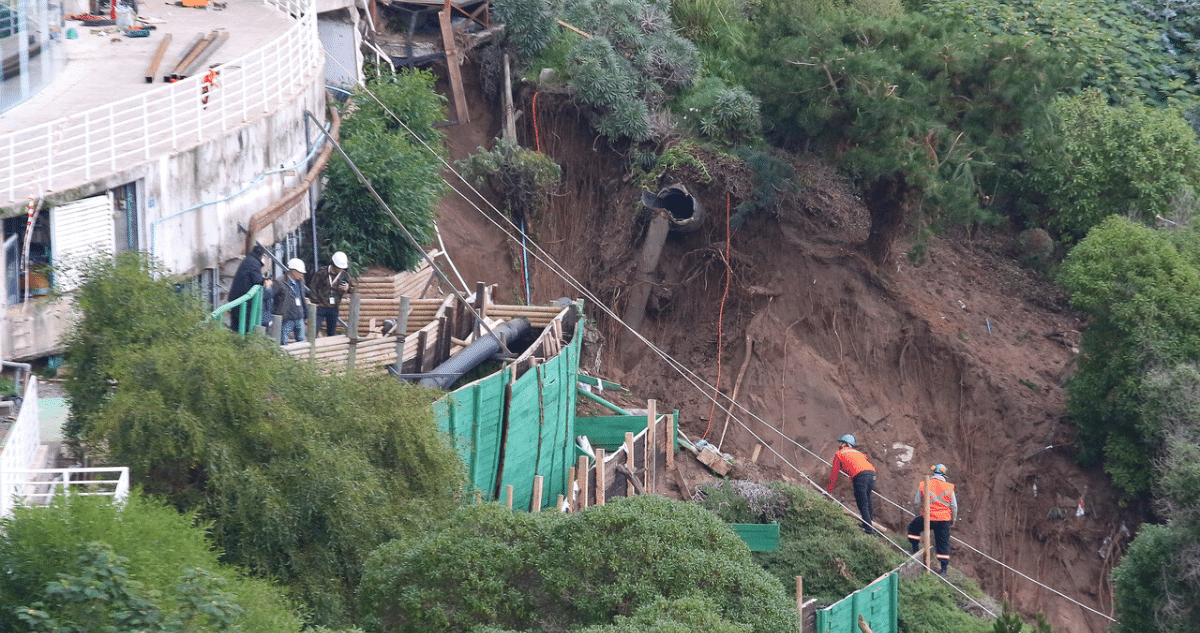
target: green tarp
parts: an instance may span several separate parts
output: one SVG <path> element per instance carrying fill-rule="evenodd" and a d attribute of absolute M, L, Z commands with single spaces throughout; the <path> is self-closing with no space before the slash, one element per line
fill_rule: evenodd
<path fill-rule="evenodd" d="M 746 543 L 751 551 L 778 551 L 780 546 L 780 529 L 777 523 L 770 524 L 727 524 L 731 529 Z"/>
<path fill-rule="evenodd" d="M 880 578 L 870 585 L 850 595 L 834 605 L 816 612 L 816 633 L 859 633 L 858 616 L 862 615 L 873 633 L 896 633 L 898 629 L 898 573 L 892 572 Z"/>

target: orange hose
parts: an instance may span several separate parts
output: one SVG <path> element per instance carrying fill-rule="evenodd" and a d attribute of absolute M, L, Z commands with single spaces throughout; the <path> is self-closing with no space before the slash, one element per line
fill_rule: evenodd
<path fill-rule="evenodd" d="M 708 424 L 701 439 L 706 439 L 712 427 L 712 422 L 717 403 L 717 399 L 720 395 L 719 388 L 722 372 L 723 317 L 724 309 L 729 290 L 731 279 L 730 250 L 730 221 L 731 203 L 730 196 L 727 192 L 726 235 L 726 250 L 725 254 L 726 274 L 726 281 L 719 312 L 718 329 L 718 369 L 716 382 L 714 389 L 713 403 L 708 418 Z"/>

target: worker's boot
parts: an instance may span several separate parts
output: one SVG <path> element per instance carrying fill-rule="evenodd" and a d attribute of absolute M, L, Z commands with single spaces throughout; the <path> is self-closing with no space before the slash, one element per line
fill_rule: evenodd
<path fill-rule="evenodd" d="M 946 576 L 948 569 L 948 561 L 942 560 L 940 569 L 939 574 L 943 576 Z"/>

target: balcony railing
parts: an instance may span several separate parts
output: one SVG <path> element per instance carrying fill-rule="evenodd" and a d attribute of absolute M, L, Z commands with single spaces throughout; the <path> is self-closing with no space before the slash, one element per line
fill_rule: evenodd
<path fill-rule="evenodd" d="M 127 498 L 130 488 L 128 467 L 92 467 L 86 468 L 31 469 L 0 472 L 0 518 L 7 517 L 18 502 L 27 505 L 48 505 L 60 492 L 83 496 L 108 496 L 118 503 Z"/>
<path fill-rule="evenodd" d="M 317 35 L 315 0 L 263 0 L 296 19 L 296 23 L 277 38 L 254 51 L 221 65 L 215 87 L 200 74 L 135 96 L 29 128 L 0 136 L 0 204 L 9 204 L 51 192 L 79 186 L 132 167 L 157 156 L 194 146 L 271 112 L 296 98 L 324 69 L 323 51 Z"/>

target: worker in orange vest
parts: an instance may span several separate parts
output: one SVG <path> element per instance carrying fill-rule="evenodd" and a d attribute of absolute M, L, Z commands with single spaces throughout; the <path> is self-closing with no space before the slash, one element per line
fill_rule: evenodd
<path fill-rule="evenodd" d="M 929 508 L 930 527 L 935 540 L 936 555 L 940 565 L 940 574 L 944 576 L 947 571 L 950 555 L 950 524 L 957 519 L 958 507 L 953 484 L 948 483 L 945 478 L 947 470 L 945 465 L 940 463 L 931 467 L 932 476 L 929 482 L 930 503 Z M 908 537 L 914 555 L 919 551 L 921 535 L 924 530 L 924 506 L 925 482 L 921 481 L 913 502 L 923 509 L 908 526 Z"/>
<path fill-rule="evenodd" d="M 876 471 L 874 467 L 863 453 L 856 448 L 856 441 L 853 435 L 847 434 L 838 439 L 839 449 L 835 454 L 831 467 L 831 473 L 827 487 L 829 494 L 833 493 L 839 474 L 843 469 L 852 481 L 856 502 L 862 521 L 861 529 L 867 534 L 875 534 L 872 524 L 873 515 L 872 500 Z"/>

